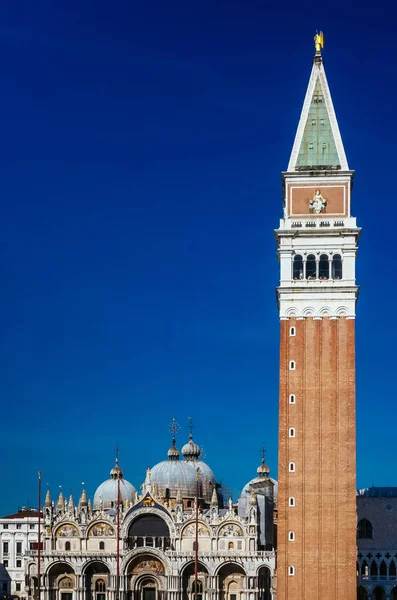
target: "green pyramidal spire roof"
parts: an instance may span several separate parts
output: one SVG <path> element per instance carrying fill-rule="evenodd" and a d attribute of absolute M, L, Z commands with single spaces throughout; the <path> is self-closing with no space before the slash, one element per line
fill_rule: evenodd
<path fill-rule="evenodd" d="M 316 54 L 302 111 L 289 164 L 288 171 L 304 171 L 319 167 L 326 170 L 332 170 L 336 169 L 349 170 L 330 93 L 322 61 L 321 55 Z"/>

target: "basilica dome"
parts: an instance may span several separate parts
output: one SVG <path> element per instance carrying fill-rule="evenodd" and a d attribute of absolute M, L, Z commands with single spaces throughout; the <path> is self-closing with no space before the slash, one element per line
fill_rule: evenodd
<path fill-rule="evenodd" d="M 201 453 L 200 447 L 196 444 L 194 443 L 192 433 L 190 433 L 189 440 L 182 448 L 182 452 L 185 461 L 191 461 L 198 460 L 199 457 Z"/>
<path fill-rule="evenodd" d="M 271 485 L 272 490 L 271 494 L 273 495 L 274 502 L 277 506 L 278 494 L 278 482 L 274 479 L 269 476 L 270 472 L 269 467 L 265 464 L 264 457 L 261 463 L 257 470 L 257 476 L 246 484 L 243 489 L 241 493 L 241 498 L 245 496 L 249 496 L 251 494 L 251 490 L 254 489 L 258 493 L 264 493 L 264 495 L 268 495 L 265 488 L 269 488 L 269 483 L 273 485 Z"/>
<path fill-rule="evenodd" d="M 133 501 L 136 490 L 132 484 L 124 479 L 123 478 L 123 473 L 118 464 L 118 460 L 116 458 L 116 463 L 110 472 L 111 477 L 100 485 L 97 489 L 94 496 L 94 510 L 98 510 L 102 508 L 109 509 L 117 505 L 118 493 L 118 480 L 120 480 L 120 501 L 122 502 L 126 500 Z"/>
<path fill-rule="evenodd" d="M 195 472 L 199 469 L 200 480 L 202 485 L 202 491 L 204 500 L 210 504 L 214 487 L 216 487 L 216 482 L 214 474 L 209 466 L 201 460 L 199 460 L 201 453 L 200 447 L 194 442 L 192 433 L 190 433 L 189 440 L 182 448 L 182 453 L 184 457 L 184 463 L 191 465 L 194 468 Z"/>
<path fill-rule="evenodd" d="M 168 452 L 168 460 L 160 462 L 151 469 L 151 483 L 157 486 L 159 495 L 166 498 L 176 498 L 179 491 L 182 498 L 194 498 L 196 495 L 196 470 L 193 464 L 179 460 L 179 452 L 175 445 L 175 439 L 173 439 L 172 446 Z M 198 492 L 201 497 L 201 485 Z"/>

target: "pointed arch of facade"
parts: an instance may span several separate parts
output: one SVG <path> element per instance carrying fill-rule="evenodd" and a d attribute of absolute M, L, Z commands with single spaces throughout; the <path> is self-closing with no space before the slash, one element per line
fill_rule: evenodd
<path fill-rule="evenodd" d="M 158 560 L 164 565 L 165 575 L 172 575 L 172 566 L 170 561 L 168 557 L 161 551 L 155 548 L 151 547 L 140 547 L 130 551 L 123 559 L 120 566 L 120 573 L 127 575 L 128 573 L 128 568 L 131 562 L 136 558 L 143 555 L 152 556 Z M 146 574 L 147 577 L 150 574 Z"/>
<path fill-rule="evenodd" d="M 241 568 L 245 576 L 247 576 L 247 572 L 242 562 L 240 562 L 237 560 L 227 560 L 216 566 L 214 570 L 214 575 L 218 575 L 221 569 L 227 566 L 231 565 Z"/>
<path fill-rule="evenodd" d="M 375 585 L 371 591 L 371 600 L 385 600 L 386 598 L 386 592 L 385 588 L 381 585 L 377 584 L 379 585 Z"/>
<path fill-rule="evenodd" d="M 167 524 L 171 537 L 176 537 L 175 524 L 169 513 L 165 509 L 161 510 L 155 507 L 145 508 L 147 507 L 143 507 L 128 513 L 125 518 L 120 531 L 120 534 L 122 538 L 128 537 L 128 532 L 132 523 L 140 517 L 145 516 L 154 515 L 160 518 Z"/>

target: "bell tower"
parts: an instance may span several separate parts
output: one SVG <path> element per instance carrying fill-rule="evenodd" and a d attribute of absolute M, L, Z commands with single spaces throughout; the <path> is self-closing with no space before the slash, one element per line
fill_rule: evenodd
<path fill-rule="evenodd" d="M 287 171 L 282 174 L 284 211 L 279 228 L 275 231 L 280 267 L 280 284 L 277 289 L 280 324 L 279 468 L 277 590 L 277 600 L 294 600 L 301 597 L 317 600 L 353 600 L 356 596 L 356 498 L 355 365 L 355 309 L 358 293 L 355 277 L 355 264 L 360 231 L 351 212 L 351 196 L 354 172 L 349 169 L 325 73 L 321 52 L 323 37 L 318 33 L 315 38 L 316 48 L 311 74 Z"/>

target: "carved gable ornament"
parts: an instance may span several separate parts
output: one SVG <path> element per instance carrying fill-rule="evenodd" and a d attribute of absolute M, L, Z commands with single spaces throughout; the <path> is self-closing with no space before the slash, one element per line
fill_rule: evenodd
<path fill-rule="evenodd" d="M 313 213 L 318 214 L 322 212 L 325 208 L 327 203 L 326 199 L 322 196 L 320 191 L 316 189 L 314 196 L 311 200 L 309 200 L 310 211 Z"/>

